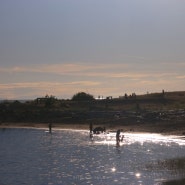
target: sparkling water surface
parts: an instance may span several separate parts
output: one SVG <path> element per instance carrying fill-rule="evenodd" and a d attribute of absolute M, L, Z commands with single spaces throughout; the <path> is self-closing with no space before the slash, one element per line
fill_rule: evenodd
<path fill-rule="evenodd" d="M 119 184 L 132 185 L 157 185 L 168 184 L 172 181 L 174 185 L 185 182 L 185 141 L 183 137 L 177 136 L 164 136 L 157 134 L 125 133 L 123 141 L 117 146 L 115 139 L 115 133 L 95 135 L 91 140 L 88 131 L 80 130 L 76 131 L 72 130 L 61 130 L 57 129 L 53 130 L 52 135 L 43 129 L 0 129 L 0 185 L 87 185 L 115 185 Z"/>

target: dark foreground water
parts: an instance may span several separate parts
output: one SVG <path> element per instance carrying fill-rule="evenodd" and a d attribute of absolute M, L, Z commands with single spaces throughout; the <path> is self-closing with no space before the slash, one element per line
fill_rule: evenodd
<path fill-rule="evenodd" d="M 126 185 L 166 185 L 185 184 L 185 139 L 173 136 L 167 137 L 155 134 L 133 134 L 125 133 L 124 142 L 117 146 L 115 140 L 115 133 L 104 135 L 94 136 L 93 142 L 90 140 L 88 131 L 56 130 L 51 134 L 42 129 L 0 129 L 0 185 L 71 185 L 75 184 L 80 185 L 115 185 L 119 184 Z"/>

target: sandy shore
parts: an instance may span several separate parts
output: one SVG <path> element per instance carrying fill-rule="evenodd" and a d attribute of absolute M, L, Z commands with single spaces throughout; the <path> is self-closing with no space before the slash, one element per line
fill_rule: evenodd
<path fill-rule="evenodd" d="M 93 127 L 93 128 L 101 126 L 102 127 L 106 127 L 106 131 L 115 131 L 118 129 L 123 129 L 123 132 L 141 132 L 154 133 L 158 133 L 166 135 L 185 135 L 185 124 L 183 123 L 174 124 L 166 123 L 157 123 L 153 124 L 141 124 L 123 125 L 119 124 L 113 125 L 98 125 L 94 124 Z M 48 124 L 40 123 L 1 123 L 0 126 L 0 128 L 48 128 Z M 83 130 L 89 130 L 89 124 L 67 124 L 57 123 L 53 123 L 52 126 L 55 129 L 59 128 L 60 129 L 64 129 Z"/>

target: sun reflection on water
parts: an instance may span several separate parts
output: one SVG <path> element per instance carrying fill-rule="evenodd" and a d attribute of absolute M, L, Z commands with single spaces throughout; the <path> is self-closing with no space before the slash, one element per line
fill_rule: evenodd
<path fill-rule="evenodd" d="M 167 136 L 159 134 L 143 133 L 124 133 L 124 137 L 123 141 L 119 143 L 119 146 L 124 145 L 129 145 L 135 143 L 139 143 L 142 145 L 146 142 L 151 142 L 157 144 L 163 145 L 170 146 L 173 144 L 175 144 L 184 146 L 185 144 L 185 140 L 182 136 L 178 136 L 172 135 Z M 94 141 L 96 144 L 100 144 L 115 145 L 116 143 L 116 133 L 112 132 L 111 133 L 95 135 L 94 137 Z M 149 149 L 148 152 L 150 152 Z"/>
<path fill-rule="evenodd" d="M 116 170 L 116 168 L 114 167 L 110 170 L 113 172 L 117 171 Z"/>
<path fill-rule="evenodd" d="M 158 134 L 136 133 L 123 133 L 125 137 L 119 145 L 116 144 L 116 133 L 112 132 L 105 134 L 94 135 L 93 140 L 89 139 L 89 131 L 54 130 L 52 135 L 42 130 L 9 129 L 0 133 L 0 147 L 2 149 L 0 153 L 1 158 L 0 163 L 0 184 L 15 184 L 13 185 L 25 184 L 79 184 L 83 185 L 88 184 L 103 184 L 110 185 L 114 184 L 118 185 L 123 184 L 136 184 L 140 185 L 149 184 L 157 184 L 174 179 L 184 179 L 185 159 L 184 155 L 185 149 L 185 140 L 180 136 L 165 136 Z M 27 179 L 28 171 L 31 178 Z"/>
<path fill-rule="evenodd" d="M 137 173 L 134 175 L 138 178 L 142 177 L 141 176 L 141 174 L 139 173 Z"/>

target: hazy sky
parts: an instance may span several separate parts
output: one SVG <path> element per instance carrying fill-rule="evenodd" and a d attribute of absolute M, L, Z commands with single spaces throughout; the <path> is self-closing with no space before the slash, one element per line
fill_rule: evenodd
<path fill-rule="evenodd" d="M 77 92 L 84 91 L 98 97 L 99 95 L 116 97 L 135 92 L 137 94 L 151 92 L 172 91 L 185 90 L 185 0 L 0 0 L 0 99 L 25 99 L 41 97 L 47 94 L 56 96 L 58 98 L 70 98 Z"/>

